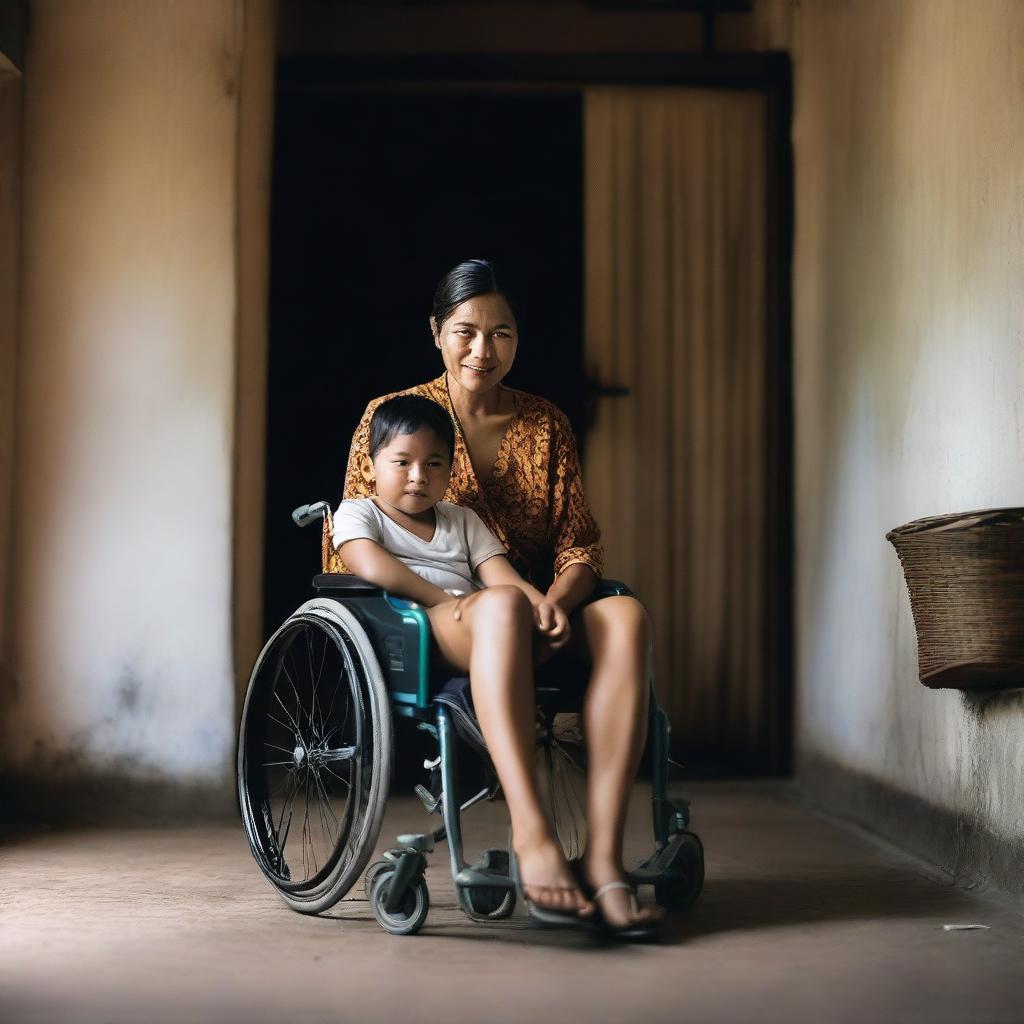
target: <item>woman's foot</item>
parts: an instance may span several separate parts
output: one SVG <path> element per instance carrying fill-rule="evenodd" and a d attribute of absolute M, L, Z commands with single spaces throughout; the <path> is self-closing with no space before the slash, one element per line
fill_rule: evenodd
<path fill-rule="evenodd" d="M 549 838 L 526 844 L 514 844 L 523 896 L 538 909 L 586 919 L 592 917 L 595 911 L 594 903 L 585 895 L 566 861 L 559 844 Z"/>
<path fill-rule="evenodd" d="M 581 866 L 583 876 L 594 895 L 594 902 L 604 923 L 612 933 L 644 933 L 644 937 L 654 933 L 664 921 L 664 912 L 657 906 L 642 906 L 638 904 L 635 888 L 627 882 L 622 866 L 610 861 L 603 862 L 584 856 Z"/>

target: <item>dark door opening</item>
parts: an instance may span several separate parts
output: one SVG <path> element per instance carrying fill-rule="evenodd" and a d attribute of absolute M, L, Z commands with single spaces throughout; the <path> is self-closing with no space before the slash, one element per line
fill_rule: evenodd
<path fill-rule="evenodd" d="M 502 282 L 520 305 L 521 346 L 507 383 L 545 396 L 563 408 L 581 435 L 584 409 L 582 355 L 582 107 L 579 93 L 512 95 L 441 94 L 281 94 L 277 114 L 272 211 L 264 626 L 268 635 L 311 592 L 310 579 L 319 569 L 319 538 L 297 529 L 289 518 L 294 506 L 316 500 L 339 501 L 351 435 L 369 399 L 436 377 L 444 368 L 429 335 L 428 318 L 435 283 L 449 268 L 465 258 L 484 257 L 496 262 Z"/>
<path fill-rule="evenodd" d="M 792 177 L 790 143 L 792 73 L 785 55 L 486 55 L 459 60 L 439 55 L 284 59 L 280 65 L 273 197 L 264 620 L 268 634 L 310 593 L 309 578 L 319 567 L 319 537 L 293 528 L 288 514 L 295 505 L 314 499 L 339 500 L 351 432 L 369 398 L 438 376 L 442 365 L 428 333 L 427 318 L 434 283 L 453 264 L 472 255 L 492 258 L 521 307 L 522 345 L 509 384 L 547 396 L 566 410 L 582 443 L 588 400 L 583 366 L 583 106 L 587 89 L 609 85 L 760 90 L 765 96 L 765 442 L 769 491 L 764 497 L 767 526 L 765 656 L 763 735 L 756 758 L 738 758 L 735 751 L 686 751 L 687 774 L 787 773 L 792 755 L 792 461 L 790 307 Z M 622 343 L 641 347 L 645 340 L 630 331 Z"/>

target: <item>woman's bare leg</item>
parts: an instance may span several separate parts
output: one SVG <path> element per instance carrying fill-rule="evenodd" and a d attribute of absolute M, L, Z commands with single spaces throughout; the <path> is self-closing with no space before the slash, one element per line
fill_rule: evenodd
<path fill-rule="evenodd" d="M 624 879 L 623 840 L 628 804 L 647 730 L 649 689 L 647 662 L 650 636 L 649 623 L 643 606 L 631 596 L 603 598 L 583 608 L 580 617 L 592 667 L 583 713 L 588 753 L 588 786 L 587 793 L 588 841 L 584 856 L 584 873 L 593 888 Z M 600 899 L 600 909 L 608 921 L 615 926 L 659 920 L 663 914 L 654 908 L 643 908 L 638 916 L 632 913 L 629 895 L 622 889 L 610 891 Z"/>
<path fill-rule="evenodd" d="M 592 913 L 593 907 L 579 889 L 556 840 L 541 800 L 535 770 L 535 708 L 532 670 L 533 616 L 529 601 L 519 588 L 500 586 L 483 590 L 462 601 L 462 621 L 454 621 L 452 602 L 428 610 L 438 648 L 449 663 L 470 673 L 474 708 L 503 789 L 511 818 L 513 841 L 528 898 L 548 909 Z"/>

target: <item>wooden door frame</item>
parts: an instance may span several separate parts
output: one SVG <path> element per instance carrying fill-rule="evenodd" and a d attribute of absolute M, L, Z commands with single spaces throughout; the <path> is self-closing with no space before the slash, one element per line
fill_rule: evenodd
<path fill-rule="evenodd" d="M 792 370 L 792 302 L 791 279 L 793 236 L 792 64 L 786 52 L 743 54 L 483 54 L 384 56 L 315 56 L 282 58 L 278 64 L 278 92 L 322 95 L 353 92 L 579 90 L 598 85 L 653 86 L 756 90 L 765 95 L 767 217 L 766 304 L 767 380 L 770 412 L 767 427 L 766 474 L 770 483 L 764 511 L 767 536 L 775 539 L 766 551 L 767 611 L 764 663 L 770 667 L 766 688 L 768 751 L 765 773 L 790 776 L 793 771 L 794 670 L 794 448 Z"/>

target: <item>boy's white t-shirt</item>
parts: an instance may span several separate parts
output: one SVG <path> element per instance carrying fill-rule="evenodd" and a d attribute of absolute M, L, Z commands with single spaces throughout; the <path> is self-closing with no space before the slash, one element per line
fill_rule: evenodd
<path fill-rule="evenodd" d="M 473 510 L 442 501 L 434 507 L 436 519 L 434 534 L 430 541 L 424 541 L 386 516 L 371 498 L 343 500 L 333 516 L 332 542 L 336 549 L 349 540 L 366 539 L 373 540 L 423 578 L 443 589 L 469 591 L 481 589 L 482 585 L 474 576 L 478 566 L 491 557 L 506 554 L 505 549 Z"/>

